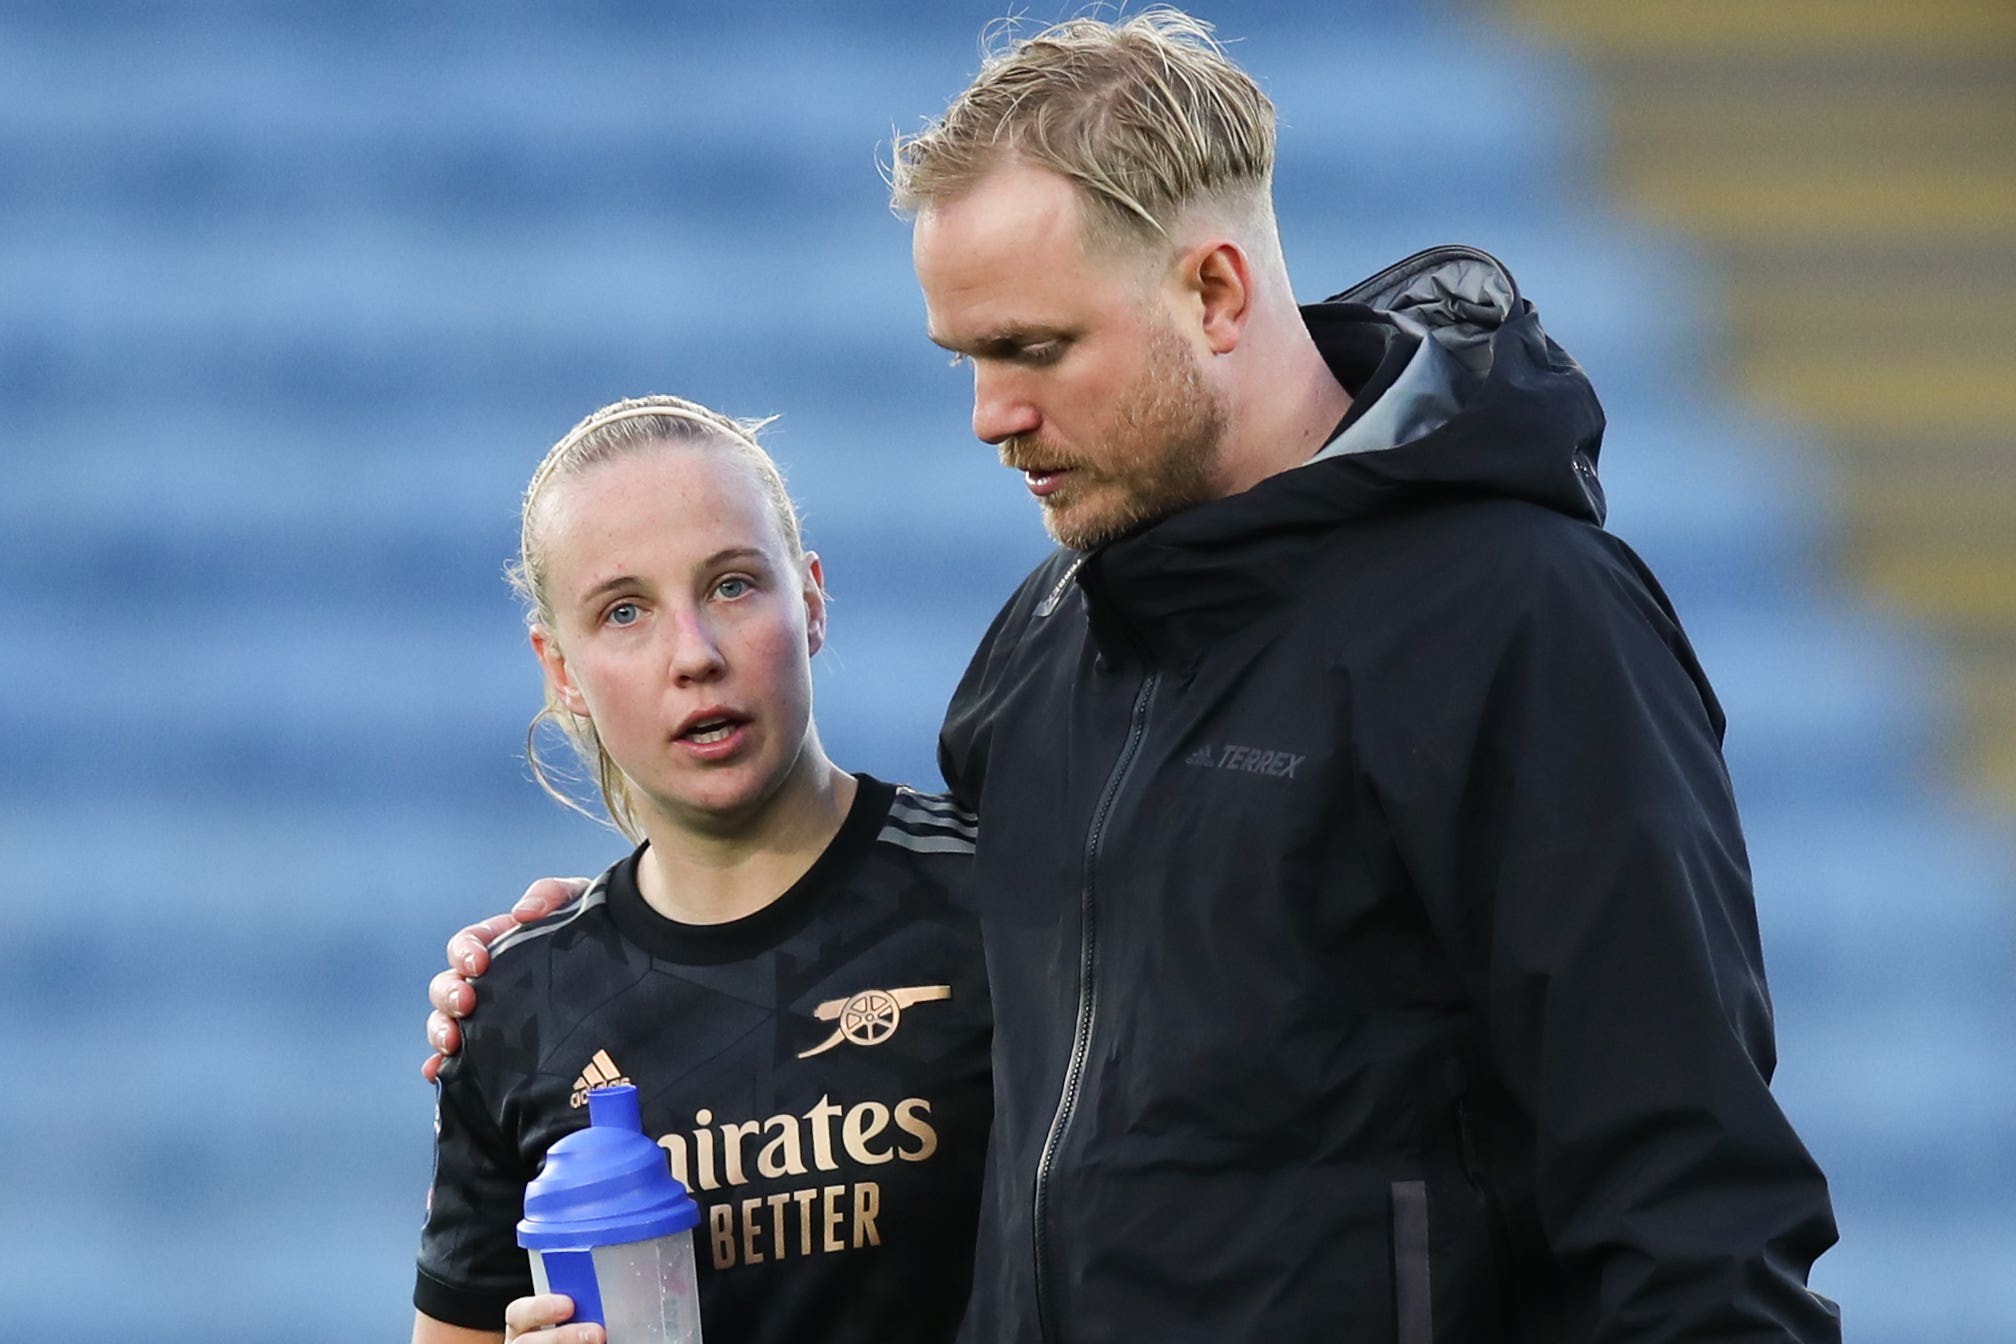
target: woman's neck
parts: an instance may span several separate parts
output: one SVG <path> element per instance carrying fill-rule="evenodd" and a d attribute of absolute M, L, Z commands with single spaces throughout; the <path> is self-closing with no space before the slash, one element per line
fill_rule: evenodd
<path fill-rule="evenodd" d="M 719 924 L 745 917 L 772 904 L 808 871 L 834 838 L 852 806 L 858 781 L 826 759 L 815 747 L 803 769 L 797 771 L 752 815 L 716 829 L 695 827 L 668 816 L 648 815 L 642 819 L 649 844 L 639 862 L 638 879 L 641 896 L 657 913 L 687 924 Z"/>

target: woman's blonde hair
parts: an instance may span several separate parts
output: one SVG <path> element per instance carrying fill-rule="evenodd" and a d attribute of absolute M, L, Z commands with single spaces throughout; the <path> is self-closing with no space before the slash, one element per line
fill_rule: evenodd
<path fill-rule="evenodd" d="M 799 518 L 778 466 L 757 438 L 769 420 L 738 420 L 677 396 L 652 395 L 619 401 L 589 414 L 552 447 L 534 474 L 522 498 L 520 555 L 506 567 L 506 578 L 525 604 L 528 624 L 552 633 L 555 627 L 542 535 L 543 505 L 554 482 L 580 475 L 596 465 L 668 445 L 723 447 L 751 469 L 777 521 L 790 560 L 802 560 L 804 553 Z M 610 821 L 634 843 L 644 839 L 628 781 L 604 747 L 592 720 L 567 709 L 548 680 L 542 708 L 527 728 L 527 761 L 539 786 L 568 808 L 593 816 L 555 782 L 555 771 L 540 752 L 538 738 L 541 725 L 548 722 L 560 729 L 584 767 L 591 771 Z"/>
<path fill-rule="evenodd" d="M 1117 245 L 1168 238 L 1170 225 L 1189 205 L 1208 200 L 1231 203 L 1256 194 L 1264 205 L 1276 150 L 1274 105 L 1247 74 L 1228 58 L 1209 24 L 1172 8 L 1156 7 L 1115 23 L 1088 18 L 1071 19 L 988 51 L 981 71 L 935 124 L 895 140 L 888 171 L 894 208 L 909 214 L 957 198 L 1011 156 L 1053 170 L 1078 184 L 1087 202 L 1088 241 Z"/>

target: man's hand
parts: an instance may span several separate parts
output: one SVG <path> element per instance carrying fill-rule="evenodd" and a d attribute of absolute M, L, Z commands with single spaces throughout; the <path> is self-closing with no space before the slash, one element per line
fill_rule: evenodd
<path fill-rule="evenodd" d="M 590 1323 L 551 1329 L 570 1319 L 575 1308 L 570 1298 L 558 1293 L 516 1299 L 508 1305 L 505 1315 L 506 1328 L 504 1338 L 507 1344 L 517 1341 L 532 1341 L 536 1344 L 604 1344 L 605 1332 L 601 1326 Z"/>
<path fill-rule="evenodd" d="M 497 937 L 525 923 L 535 922 L 580 896 L 590 883 L 582 878 L 542 878 L 533 883 L 508 914 L 495 916 L 461 930 L 449 940 L 445 951 L 450 968 L 436 975 L 430 983 L 428 996 L 433 1009 L 427 1020 L 427 1038 L 435 1053 L 422 1064 L 423 1077 L 433 1083 L 446 1056 L 459 1052 L 462 1040 L 457 1020 L 475 1011 L 476 993 L 469 981 L 487 971 L 489 963 L 488 945 Z"/>

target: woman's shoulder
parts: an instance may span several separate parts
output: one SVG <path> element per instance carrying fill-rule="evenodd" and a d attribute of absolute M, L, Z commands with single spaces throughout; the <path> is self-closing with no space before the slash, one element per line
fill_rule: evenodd
<path fill-rule="evenodd" d="M 540 996 L 551 993 L 557 966 L 595 960 L 593 948 L 601 946 L 617 957 L 620 936 L 610 915 L 610 895 L 622 864 L 618 863 L 593 880 L 577 896 L 540 919 L 519 925 L 498 937 L 490 944 L 490 968 L 482 978 L 485 1001 L 504 996 Z"/>
<path fill-rule="evenodd" d="M 977 843 L 979 831 L 978 815 L 960 805 L 950 793 L 922 791 L 902 783 L 889 786 L 889 797 L 876 841 L 916 853 L 971 855 Z"/>
<path fill-rule="evenodd" d="M 968 884 L 979 833 L 979 818 L 948 794 L 884 782 L 860 775 L 864 789 L 873 791 L 863 799 L 874 809 L 860 832 L 866 842 L 864 858 L 855 868 L 852 882 L 863 889 L 856 894 L 890 900 L 914 912 L 940 914 L 957 921 L 970 909 Z"/>

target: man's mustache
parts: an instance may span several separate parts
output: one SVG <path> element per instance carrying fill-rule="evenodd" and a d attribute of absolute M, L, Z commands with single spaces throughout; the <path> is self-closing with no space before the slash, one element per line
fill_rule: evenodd
<path fill-rule="evenodd" d="M 1040 468 L 1057 470 L 1082 469 L 1082 465 L 1069 454 L 1054 449 L 1038 441 L 1017 436 L 1003 440 L 997 447 L 999 459 L 1003 466 L 1016 471 L 1027 471 Z"/>

